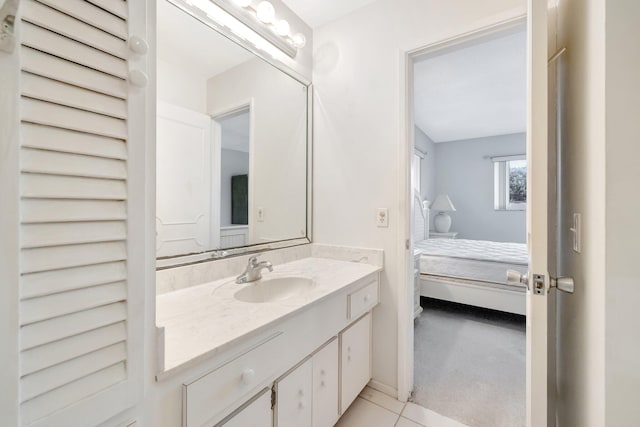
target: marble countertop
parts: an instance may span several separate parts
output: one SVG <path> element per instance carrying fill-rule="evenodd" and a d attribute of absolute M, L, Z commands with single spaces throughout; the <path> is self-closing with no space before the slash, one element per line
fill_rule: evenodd
<path fill-rule="evenodd" d="M 244 339 L 263 331 L 271 325 L 347 287 L 357 281 L 381 270 L 378 266 L 368 264 L 320 258 L 306 258 L 275 266 L 273 272 L 263 271 L 264 279 L 280 276 L 303 276 L 313 279 L 313 286 L 308 292 L 281 301 L 264 303 L 247 303 L 234 299 L 234 293 L 253 284 L 235 284 L 235 276 L 160 295 L 156 301 L 156 325 L 164 328 L 165 351 L 164 356 L 164 371 L 157 375 L 159 379 L 177 370 L 191 365 L 225 350 Z"/>

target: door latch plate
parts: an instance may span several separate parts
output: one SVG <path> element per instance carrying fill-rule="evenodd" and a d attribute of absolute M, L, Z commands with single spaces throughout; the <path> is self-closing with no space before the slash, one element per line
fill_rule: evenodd
<path fill-rule="evenodd" d="M 533 283 L 533 292 L 537 295 L 545 295 L 546 290 L 545 277 L 546 276 L 538 274 L 534 274 L 532 275 Z"/>

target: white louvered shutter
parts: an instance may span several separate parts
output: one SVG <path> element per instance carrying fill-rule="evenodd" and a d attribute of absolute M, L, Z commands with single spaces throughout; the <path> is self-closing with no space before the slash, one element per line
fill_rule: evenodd
<path fill-rule="evenodd" d="M 128 249 L 128 159 L 130 139 L 128 120 L 130 114 L 128 74 L 128 4 L 123 0 L 22 0 L 20 5 L 21 119 L 21 163 L 20 348 L 20 400 L 21 424 L 27 426 L 93 426 L 119 413 L 134 404 L 142 373 L 131 370 L 140 350 L 138 326 L 132 324 L 132 296 L 137 294 L 130 279 Z"/>

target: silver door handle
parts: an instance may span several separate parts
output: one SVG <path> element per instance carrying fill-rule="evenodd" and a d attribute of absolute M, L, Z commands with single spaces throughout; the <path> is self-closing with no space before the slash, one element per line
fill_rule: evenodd
<path fill-rule="evenodd" d="M 573 294 L 575 289 L 574 279 L 571 277 L 565 277 L 555 278 L 551 277 L 551 287 L 554 287 L 561 291 L 566 293 Z"/>
<path fill-rule="evenodd" d="M 507 279 L 507 283 L 512 285 L 523 284 L 528 288 L 528 273 L 525 274 L 521 274 L 520 272 L 513 270 L 507 270 L 506 273 Z"/>

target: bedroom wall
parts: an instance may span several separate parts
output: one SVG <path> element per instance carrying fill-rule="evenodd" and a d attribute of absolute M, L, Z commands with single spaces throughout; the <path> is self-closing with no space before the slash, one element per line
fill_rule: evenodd
<path fill-rule="evenodd" d="M 421 160 L 421 196 L 422 200 L 427 200 L 431 202 L 435 199 L 436 193 L 436 159 L 435 161 L 436 146 L 432 139 L 425 133 L 421 129 L 416 126 L 414 130 L 415 146 L 420 150 L 426 154 L 424 159 Z"/>
<path fill-rule="evenodd" d="M 526 211 L 502 211 L 494 209 L 494 164 L 486 157 L 522 154 L 526 153 L 526 133 L 490 137 L 439 143 L 435 147 L 436 194 L 448 194 L 457 211 L 451 212 L 452 222 L 451 230 L 460 232 L 457 238 L 525 243 L 526 239 Z M 438 213 L 433 211 L 431 217 L 433 231 L 433 217 Z"/>
<path fill-rule="evenodd" d="M 404 105 L 400 71 L 404 53 L 470 31 L 525 14 L 526 0 L 485 0 L 481 2 L 462 0 L 380 0 L 315 30 L 314 41 L 314 242 L 380 248 L 384 249 L 384 270 L 381 275 L 381 302 L 373 312 L 373 383 L 391 393 L 398 388 L 398 300 L 405 290 L 406 268 L 398 262 L 403 250 L 401 242 L 410 236 L 405 234 L 405 219 L 399 218 L 400 194 L 399 158 L 403 144 L 399 110 Z M 375 212 L 378 207 L 389 207 L 389 228 L 377 228 L 375 222 Z"/>

